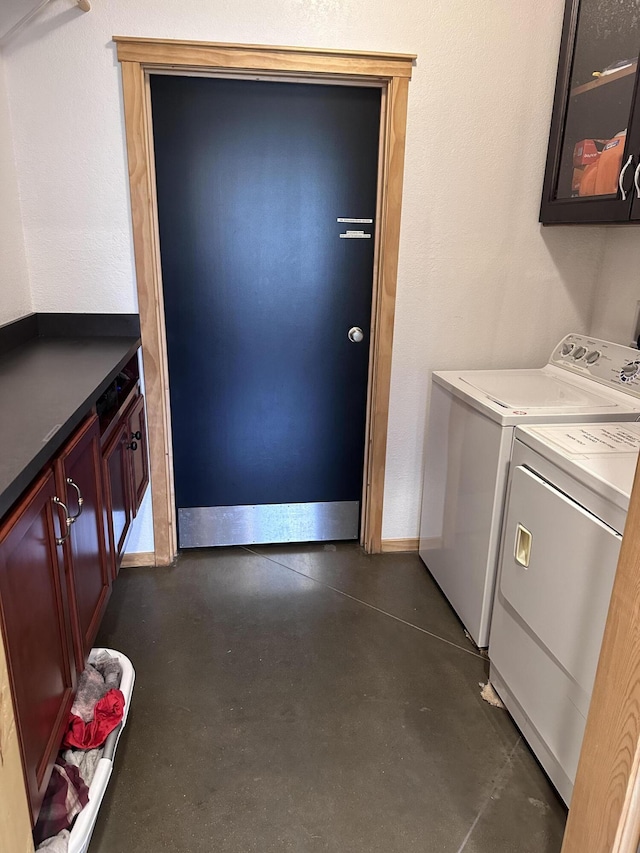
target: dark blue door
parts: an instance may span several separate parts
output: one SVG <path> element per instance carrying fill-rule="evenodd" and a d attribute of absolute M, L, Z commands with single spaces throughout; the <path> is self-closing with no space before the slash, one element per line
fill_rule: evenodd
<path fill-rule="evenodd" d="M 180 547 L 357 538 L 363 475 L 381 91 L 373 88 L 164 76 L 157 75 L 151 82 L 161 252 L 171 400 L 176 497 Z"/>

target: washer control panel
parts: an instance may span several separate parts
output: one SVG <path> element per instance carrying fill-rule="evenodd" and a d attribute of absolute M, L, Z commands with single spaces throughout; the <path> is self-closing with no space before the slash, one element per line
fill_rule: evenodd
<path fill-rule="evenodd" d="M 640 350 L 578 334 L 569 334 L 559 343 L 552 353 L 549 363 L 580 375 L 586 376 L 610 387 L 617 388 L 621 391 L 640 397 Z"/>

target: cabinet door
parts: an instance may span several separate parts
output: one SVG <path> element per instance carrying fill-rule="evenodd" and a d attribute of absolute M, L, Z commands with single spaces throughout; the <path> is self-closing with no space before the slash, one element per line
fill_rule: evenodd
<path fill-rule="evenodd" d="M 94 415 L 77 432 L 56 460 L 56 486 L 60 495 L 67 495 L 63 499 L 74 521 L 64 545 L 64 557 L 74 635 L 74 645 L 77 668 L 81 672 L 91 649 L 111 591 L 111 574 L 107 562 L 103 524 L 101 456 L 98 417 Z"/>
<path fill-rule="evenodd" d="M 149 482 L 146 423 L 144 405 L 144 398 L 141 394 L 134 403 L 130 411 L 128 419 L 129 425 L 129 449 L 131 456 L 132 486 L 133 514 L 136 515 Z"/>
<path fill-rule="evenodd" d="M 542 222 L 616 222 L 630 220 L 632 199 L 636 194 L 634 182 L 640 148 L 640 130 L 636 105 L 636 84 L 640 38 L 640 3 L 636 0 L 567 0 L 540 218 Z"/>
<path fill-rule="evenodd" d="M 69 714 L 75 687 L 75 671 L 68 620 L 68 610 L 60 549 L 56 545 L 56 538 L 66 532 L 63 511 L 53 503 L 55 489 L 53 472 L 49 469 L 33 486 L 20 504 L 0 528 L 0 610 L 26 782 L 33 822 L 37 817 Z"/>
<path fill-rule="evenodd" d="M 120 566 L 120 562 L 132 518 L 131 480 L 129 451 L 127 447 L 129 443 L 129 428 L 128 419 L 123 419 L 115 431 L 110 441 L 103 452 L 103 475 L 110 557 L 112 576 L 116 576 Z"/>

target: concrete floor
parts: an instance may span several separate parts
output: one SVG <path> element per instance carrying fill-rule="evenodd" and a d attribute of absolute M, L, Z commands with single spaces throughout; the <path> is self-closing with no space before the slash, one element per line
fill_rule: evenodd
<path fill-rule="evenodd" d="M 115 588 L 97 643 L 124 651 L 138 671 L 131 712 L 116 758 L 116 764 L 95 831 L 90 853 L 185 851 L 196 853 L 266 853 L 330 851 L 336 853 L 557 853 L 567 813 L 506 713 L 481 701 L 478 682 L 486 680 L 486 663 L 468 643 L 460 624 L 415 554 L 368 557 L 355 544 L 230 548 L 182 553 L 174 569 L 124 569 Z"/>

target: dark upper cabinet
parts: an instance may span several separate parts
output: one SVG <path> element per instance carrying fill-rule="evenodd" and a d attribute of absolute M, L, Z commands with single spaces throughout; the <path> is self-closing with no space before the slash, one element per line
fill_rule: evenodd
<path fill-rule="evenodd" d="M 640 220 L 640 97 L 637 84 L 638 56 L 640 49 L 640 0 L 567 0 L 565 13 L 540 217 L 542 223 L 614 223 Z"/>
<path fill-rule="evenodd" d="M 107 562 L 103 520 L 102 473 L 99 419 L 93 414 L 75 434 L 58 456 L 55 463 L 57 491 L 68 508 L 73 522 L 69 529 L 69 535 L 63 544 L 65 571 L 69 590 L 77 667 L 82 671 L 92 646 L 111 592 L 111 572 Z"/>
<path fill-rule="evenodd" d="M 3 631 L 27 790 L 34 823 L 39 811 L 71 707 L 75 685 L 75 670 L 69 625 L 69 611 L 59 543 L 68 531 L 62 506 L 54 501 L 56 493 L 53 470 L 47 469 L 0 526 L 0 605 Z"/>

